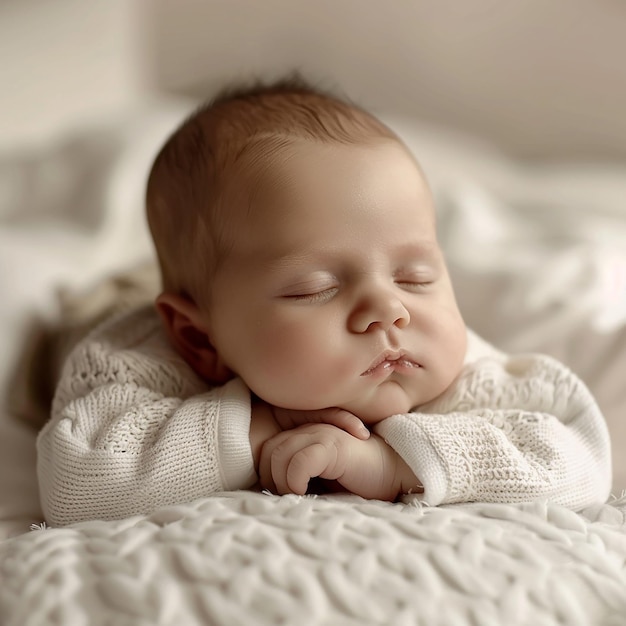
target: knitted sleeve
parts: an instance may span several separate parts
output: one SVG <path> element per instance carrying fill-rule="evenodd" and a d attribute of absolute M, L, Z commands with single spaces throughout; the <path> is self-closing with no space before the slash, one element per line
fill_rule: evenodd
<path fill-rule="evenodd" d="M 150 512 L 161 506 L 191 501 L 218 491 L 251 487 L 256 481 L 249 439 L 250 417 L 250 393 L 241 380 L 235 379 L 220 388 L 199 387 L 198 383 L 172 355 L 152 339 L 155 334 L 144 331 L 144 336 L 130 338 L 138 347 L 120 349 L 106 337 L 95 337 L 78 346 L 67 363 L 55 398 L 51 419 L 38 438 L 38 470 L 42 507 L 47 521 L 55 526 L 91 519 L 117 519 Z"/>
<path fill-rule="evenodd" d="M 405 460 L 425 488 L 420 499 L 431 505 L 472 501 L 495 502 L 516 502 L 547 498 L 575 510 L 608 498 L 611 486 L 611 458 L 608 431 L 601 412 L 587 388 L 570 370 L 552 358 L 541 355 L 523 355 L 509 358 L 484 358 L 466 367 L 456 385 L 440 398 L 410 414 L 392 416 L 379 424 L 376 430 Z"/>

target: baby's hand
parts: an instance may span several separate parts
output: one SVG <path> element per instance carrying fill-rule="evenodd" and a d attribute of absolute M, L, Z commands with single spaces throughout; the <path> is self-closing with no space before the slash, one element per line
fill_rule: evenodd
<path fill-rule="evenodd" d="M 273 415 L 281 430 L 290 430 L 298 426 L 306 424 L 327 424 L 335 426 L 361 440 L 367 440 L 370 436 L 370 432 L 362 421 L 355 415 L 345 410 L 336 407 L 317 410 L 295 410 L 285 409 L 273 406 L 272 409 Z"/>
<path fill-rule="evenodd" d="M 327 424 L 308 424 L 278 434 L 266 441 L 261 450 L 259 472 L 261 485 L 274 493 L 283 494 L 291 493 L 302 495 L 306 493 L 310 479 L 315 477 L 337 481 L 342 487 L 355 494 L 371 499 L 394 500 L 403 489 L 418 488 L 419 482 L 399 456 L 379 436 L 373 436 L 366 440 L 357 439 L 345 431 Z"/>

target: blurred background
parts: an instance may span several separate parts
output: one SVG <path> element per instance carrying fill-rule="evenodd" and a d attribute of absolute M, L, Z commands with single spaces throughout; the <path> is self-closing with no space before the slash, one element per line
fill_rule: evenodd
<path fill-rule="evenodd" d="M 548 352 L 568 364 L 587 382 L 607 417 L 613 440 L 616 495 L 626 488 L 626 384 L 626 0 L 232 0 L 0 0 L 0 421 L 0 533 L 23 532 L 25 522 L 40 520 L 35 473 L 34 430 L 5 416 L 48 415 L 40 391 L 53 388 L 54 348 L 59 333 L 93 320 L 93 309 L 120 301 L 112 277 L 129 281 L 128 270 L 154 257 L 143 211 L 146 175 L 157 151 L 173 128 L 199 102 L 234 80 L 258 77 L 270 79 L 295 70 L 369 108 L 397 129 L 425 167 L 437 203 L 440 239 L 447 257 L 458 299 L 468 325 L 504 350 Z"/>
<path fill-rule="evenodd" d="M 516 155 L 527 157 L 582 159 L 625 159 L 626 149 L 626 3 L 622 0 L 518 0 L 508 3 L 491 0 L 396 0 L 387 3 L 357 0 L 0 0 L 0 148 L 61 132 L 63 128 L 107 116 L 161 94 L 205 98 L 226 80 L 254 75 L 273 76 L 298 67 L 327 86 L 338 88 L 371 109 L 399 112 L 471 132 L 494 141 Z"/>

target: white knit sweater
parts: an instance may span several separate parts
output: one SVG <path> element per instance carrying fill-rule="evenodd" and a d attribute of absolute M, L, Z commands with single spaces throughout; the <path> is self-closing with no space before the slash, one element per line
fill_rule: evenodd
<path fill-rule="evenodd" d="M 38 437 L 38 470 L 43 511 L 50 525 L 62 525 L 89 519 L 116 519 L 150 512 L 160 506 L 187 502 L 219 491 L 250 488 L 256 481 L 249 438 L 250 418 L 250 392 L 239 378 L 217 388 L 208 387 L 170 347 L 153 308 L 143 308 L 102 325 L 75 348 L 64 368 L 53 404 L 52 417 Z M 470 345 L 464 370 L 456 383 L 441 397 L 407 415 L 397 415 L 384 420 L 374 429 L 404 458 L 425 487 L 421 498 L 430 505 L 469 501 L 512 502 L 548 498 L 575 509 L 608 499 L 610 487 L 610 445 L 605 421 L 588 390 L 576 376 L 560 363 L 541 354 L 507 357 L 470 333 Z"/>

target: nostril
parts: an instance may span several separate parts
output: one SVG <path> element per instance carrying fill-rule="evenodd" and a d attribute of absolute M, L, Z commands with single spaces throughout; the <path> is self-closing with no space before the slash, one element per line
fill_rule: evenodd
<path fill-rule="evenodd" d="M 395 326 L 399 328 L 405 328 L 408 324 L 409 320 L 408 319 L 404 317 L 399 317 L 394 323 Z"/>
<path fill-rule="evenodd" d="M 353 311 L 349 319 L 349 325 L 352 332 L 363 333 L 379 329 L 386 331 L 393 327 L 400 328 L 406 327 L 410 322 L 410 315 L 408 310 L 404 305 L 402 301 L 394 297 L 390 297 L 386 295 L 379 294 L 379 296 L 366 298 L 360 301 L 358 306 Z"/>
<path fill-rule="evenodd" d="M 409 324 L 410 320 L 410 315 L 408 311 L 404 305 L 400 302 L 398 302 L 399 309 L 396 313 L 396 319 L 392 324 L 399 328 L 404 328 Z"/>

